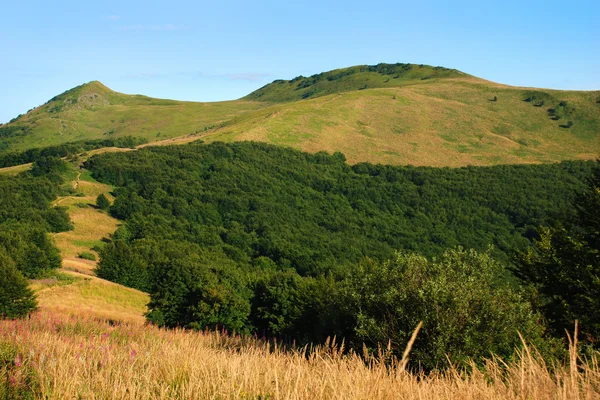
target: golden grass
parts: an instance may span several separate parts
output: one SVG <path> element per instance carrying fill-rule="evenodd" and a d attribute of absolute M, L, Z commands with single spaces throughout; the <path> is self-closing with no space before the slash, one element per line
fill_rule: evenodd
<path fill-rule="evenodd" d="M 26 163 L 28 164 L 25 164 L 9 167 L 0 168 L 0 174 L 11 176 L 13 176 L 25 171 L 29 170 L 32 164 L 30 163 Z"/>
<path fill-rule="evenodd" d="M 95 105 L 67 105 L 60 112 L 49 113 L 49 109 L 57 104 L 50 103 L 36 108 L 19 119 L 18 124 L 29 124 L 33 131 L 21 141 L 13 141 L 9 150 L 18 151 L 33 147 L 41 147 L 82 140 L 99 139 L 131 135 L 146 138 L 151 142 L 205 131 L 239 114 L 264 107 L 263 103 L 247 101 L 228 101 L 207 103 L 203 102 L 189 102 L 154 99 L 132 95 L 120 94 L 104 88 L 95 93 L 106 101 Z M 96 90 L 90 87 L 83 90 Z"/>
<path fill-rule="evenodd" d="M 85 312 L 57 313 L 43 311 L 35 314 L 26 321 L 0 321 L 0 345 L 14 349 L 14 359 L 0 383 L 15 389 L 34 392 L 34 398 L 55 399 L 81 398 L 89 399 L 497 399 L 595 399 L 600 397 L 600 372 L 596 357 L 586 363 L 578 359 L 574 351 L 564 365 L 549 368 L 532 350 L 526 349 L 516 361 L 506 364 L 499 360 L 492 360 L 482 369 L 469 373 L 455 369 L 424 375 L 409 374 L 401 365 L 385 365 L 375 357 L 368 363 L 353 354 L 343 354 L 336 345 L 321 346 L 308 351 L 301 349 L 286 351 L 277 346 L 254 339 L 234 337 L 221 333 L 208 333 L 158 329 L 154 327 L 136 324 L 110 324 Z"/>
<path fill-rule="evenodd" d="M 371 89 L 332 95 L 291 103 L 274 105 L 264 109 L 252 111 L 233 119 L 231 123 L 207 134 L 206 141 L 230 141 L 251 140 L 289 146 L 308 152 L 324 151 L 344 153 L 350 163 L 363 162 L 436 166 L 492 165 L 497 164 L 554 162 L 569 159 L 594 159 L 600 152 L 600 135 L 596 134 L 600 122 L 600 109 L 593 98 L 594 92 L 544 91 L 559 99 L 568 101 L 576 110 L 575 123 L 571 129 L 560 128 L 566 121 L 554 121 L 549 118 L 546 107 L 537 107 L 523 101 L 526 91 L 469 78 L 463 78 L 413 84 L 402 87 Z M 494 102 L 489 100 L 495 96 L 499 99 Z"/>
<path fill-rule="evenodd" d="M 100 318 L 126 322 L 134 324 L 144 324 L 144 315 L 149 298 L 147 294 L 134 289 L 128 288 L 102 279 L 62 269 L 63 273 L 71 277 L 73 281 L 65 284 L 44 281 L 34 281 L 31 286 L 37 295 L 40 309 L 46 311 L 59 311 L 63 313 L 83 313 Z"/>
<path fill-rule="evenodd" d="M 96 197 L 102 193 L 111 199 L 109 192 L 113 190 L 111 186 L 88 180 L 78 179 L 71 183 L 82 196 L 66 196 L 58 198 L 54 205 L 68 207 L 68 213 L 74 226 L 74 230 L 58 233 L 53 235 L 54 242 L 61 252 L 64 266 L 77 271 L 93 270 L 95 264 L 86 269 L 86 263 L 81 260 L 80 264 L 75 266 L 78 254 L 91 251 L 91 247 L 99 243 L 102 238 L 107 237 L 117 229 L 119 222 L 107 213 L 95 208 Z"/>

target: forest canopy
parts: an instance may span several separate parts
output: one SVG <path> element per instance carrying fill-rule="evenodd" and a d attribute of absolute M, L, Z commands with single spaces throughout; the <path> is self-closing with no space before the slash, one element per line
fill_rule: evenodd
<path fill-rule="evenodd" d="M 111 214 L 125 221 L 102 251 L 97 275 L 151 293 L 148 319 L 161 326 L 198 328 L 220 327 L 241 332 L 255 332 L 293 339 L 306 344 L 335 334 L 360 347 L 363 342 L 373 346 L 386 335 L 374 328 L 378 325 L 395 333 L 399 343 L 409 335 L 418 316 L 409 312 L 408 291 L 396 293 L 391 301 L 407 323 L 385 328 L 386 315 L 379 314 L 389 296 L 368 304 L 366 294 L 383 290 L 377 283 L 382 273 L 395 277 L 392 281 L 413 283 L 410 276 L 435 271 L 440 280 L 414 288 L 414 296 L 430 291 L 432 298 L 422 298 L 423 310 L 427 311 L 442 280 L 458 285 L 470 275 L 473 288 L 469 307 L 487 307 L 486 315 L 502 312 L 511 319 L 505 335 L 490 336 L 485 322 L 464 328 L 470 342 L 461 344 L 443 334 L 445 321 L 431 319 L 425 329 L 431 340 L 446 344 L 434 353 L 423 347 L 420 361 L 431 368 L 449 361 L 442 356 L 452 349 L 456 361 L 468 356 L 485 357 L 491 349 L 508 357 L 518 342 L 517 328 L 525 331 L 535 341 L 544 335 L 539 316 L 529 307 L 507 267 L 514 251 L 524 251 L 538 234 L 536 228 L 568 212 L 572 194 L 584 188 L 595 163 L 577 161 L 546 165 L 446 168 L 407 167 L 346 163 L 343 154 L 306 153 L 259 143 L 246 142 L 230 144 L 219 143 L 147 148 L 127 153 L 107 153 L 92 157 L 86 164 L 96 179 L 116 186 Z M 478 274 L 470 274 L 465 259 L 482 267 Z M 500 325 L 507 321 L 501 314 L 492 318 Z M 453 292 L 451 284 L 444 290 L 450 302 Z M 490 292 L 501 287 L 502 297 Z M 446 318 L 464 318 L 453 314 Z"/>

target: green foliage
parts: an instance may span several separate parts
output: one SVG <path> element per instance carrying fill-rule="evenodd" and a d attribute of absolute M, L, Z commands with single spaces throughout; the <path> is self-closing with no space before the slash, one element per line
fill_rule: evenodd
<path fill-rule="evenodd" d="M 247 95 L 244 99 L 271 102 L 283 102 L 296 101 L 309 98 L 370 88 L 399 86 L 403 82 L 434 78 L 447 78 L 465 76 L 458 71 L 442 67 L 423 66 L 416 69 L 414 64 L 389 64 L 381 63 L 376 65 L 362 65 L 320 73 L 307 77 L 299 76 L 289 81 L 277 80 Z"/>
<path fill-rule="evenodd" d="M 414 357 L 428 369 L 445 363 L 447 352 L 453 361 L 490 356 L 490 351 L 509 358 L 518 340 L 517 329 L 545 350 L 536 316 L 518 293 L 511 288 L 512 276 L 493 257 L 507 261 L 510 249 L 526 249 L 535 226 L 548 221 L 569 203 L 571 190 L 583 187 L 593 163 L 567 162 L 562 164 L 450 169 L 399 167 L 365 164 L 347 165 L 343 154 L 308 154 L 258 143 L 216 144 L 145 148 L 135 152 L 104 154 L 91 158 L 86 164 L 95 179 L 117 186 L 111 213 L 125 221 L 101 251 L 97 275 L 150 293 L 148 320 L 160 326 L 202 329 L 219 327 L 240 332 L 251 332 L 293 340 L 298 343 L 321 342 L 328 336 L 344 337 L 348 346 L 361 350 L 363 341 L 374 347 L 391 338 L 395 351 L 400 351 L 419 320 L 426 320 Z M 484 252 L 493 243 L 496 248 L 487 253 L 445 249 L 461 244 Z M 397 248 L 404 254 L 424 254 L 395 256 Z"/>
<path fill-rule="evenodd" d="M 28 287 L 28 282 L 16 268 L 14 262 L 10 257 L 7 252 L 0 248 L 0 318 L 19 318 L 24 317 L 36 309 L 37 305 L 34 293 Z"/>
<path fill-rule="evenodd" d="M 98 277 L 105 279 L 147 292 L 150 288 L 150 282 L 148 274 L 148 263 L 152 256 L 151 248 L 156 245 L 154 241 L 139 241 L 130 246 L 120 239 L 104 245 L 100 252 L 101 259 L 95 271 Z"/>
<path fill-rule="evenodd" d="M 60 254 L 58 250 L 52 243 L 45 230 L 29 225 L 12 226 L 8 225 L 4 225 L 5 231 L 0 231 L 0 250 L 4 249 L 8 253 L 15 263 L 18 270 L 28 278 L 35 278 L 41 274 L 49 270 L 59 268 L 61 264 Z"/>
<path fill-rule="evenodd" d="M 73 229 L 73 225 L 70 220 L 70 218 L 66 211 L 68 209 L 65 207 L 59 207 L 55 206 L 47 209 L 43 214 L 44 218 L 46 219 L 48 231 L 53 232 L 61 232 L 68 231 Z"/>
<path fill-rule="evenodd" d="M 31 128 L 26 125 L 11 125 L 7 126 L 0 126 L 0 138 L 4 139 L 5 138 L 13 137 L 24 136 L 31 133 Z"/>
<path fill-rule="evenodd" d="M 66 162 L 55 156 L 39 156 L 34 162 L 31 169 L 31 174 L 34 176 L 43 176 L 51 174 L 59 174 L 65 173 L 68 169 L 68 165 Z"/>
<path fill-rule="evenodd" d="M 110 202 L 106 196 L 106 195 L 102 193 L 103 194 L 98 195 L 96 199 L 96 205 L 99 209 L 104 210 L 108 209 L 110 206 Z"/>
<path fill-rule="evenodd" d="M 572 329 L 575 320 L 579 320 L 582 331 L 590 342 L 598 345 L 600 337 L 600 167 L 598 165 L 586 191 L 582 191 L 574 200 L 573 207 L 575 214 L 550 228 L 540 228 L 535 248 L 520 254 L 518 261 L 519 265 L 515 272 L 524 282 L 532 284 L 540 293 L 539 304 L 557 336 L 562 336 L 565 329 Z"/>
<path fill-rule="evenodd" d="M 58 185 L 50 181 L 45 177 L 31 177 L 27 173 L 14 177 L 0 177 L 0 249 L 6 251 L 14 261 L 17 267 L 27 278 L 34 278 L 44 271 L 60 267 L 60 254 L 47 235 L 47 231 L 57 232 L 70 229 L 71 225 L 68 216 L 63 208 L 49 208 L 50 201 L 54 199 L 58 191 Z"/>
<path fill-rule="evenodd" d="M 353 316 L 347 308 L 341 293 L 342 285 L 331 277 L 327 278 L 320 277 L 316 278 L 300 277 L 294 270 L 274 271 L 262 275 L 251 285 L 254 295 L 252 299 L 252 308 L 250 316 L 250 326 L 260 334 L 292 339 L 298 343 L 314 343 L 323 342 L 328 337 L 352 338 L 352 326 Z"/>
<path fill-rule="evenodd" d="M 91 158 L 86 164 L 96 179 L 118 186 L 111 214 L 127 222 L 115 235 L 129 246 L 142 239 L 187 241 L 223 252 L 236 262 L 247 264 L 260 257 L 268 258 L 281 268 L 293 268 L 301 275 L 317 275 L 344 269 L 367 255 L 381 261 L 393 256 L 395 249 L 412 250 L 428 256 L 440 254 L 446 248 L 461 245 L 481 250 L 493 243 L 497 256 L 507 260 L 506 251 L 525 248 L 529 243 L 525 235 L 568 203 L 568 194 L 571 188 L 583 187 L 582 179 L 592 165 L 580 162 L 534 166 L 503 166 L 488 168 L 437 169 L 360 164 L 348 166 L 340 154 L 332 156 L 325 153 L 307 154 L 257 143 L 196 145 L 148 148 L 129 153 L 105 154 Z"/>
<path fill-rule="evenodd" d="M 17 269 L 28 278 L 35 278 L 46 271 L 60 267 L 61 263 L 59 252 L 48 237 L 47 232 L 59 232 L 72 229 L 72 225 L 66 212 L 66 208 L 56 207 L 50 208 L 51 201 L 55 199 L 58 193 L 61 181 L 60 172 L 65 164 L 62 160 L 54 158 L 45 158 L 34 166 L 35 172 L 26 172 L 14 177 L 0 176 L 0 251 L 5 251 L 15 263 Z"/>
<path fill-rule="evenodd" d="M 78 256 L 79 258 L 92 261 L 96 261 L 96 255 L 90 252 L 82 252 L 78 254 Z"/>
<path fill-rule="evenodd" d="M 29 149 L 21 152 L 8 152 L 0 153 L 0 168 L 14 166 L 32 162 L 49 157 L 67 157 L 72 155 L 99 148 L 110 147 L 131 148 L 141 144 L 148 143 L 147 139 L 129 136 L 100 140 L 91 140 L 65 143 L 60 145 Z"/>
<path fill-rule="evenodd" d="M 542 327 L 538 323 L 538 316 L 533 313 L 530 306 L 506 281 L 506 270 L 487 253 L 479 253 L 473 250 L 468 251 L 460 249 L 446 251 L 439 259 L 429 260 L 422 256 L 401 253 L 392 261 L 381 264 L 366 260 L 350 277 L 348 286 L 349 302 L 356 317 L 355 335 L 375 349 L 378 343 L 386 344 L 389 340 L 393 351 L 400 356 L 418 322 L 423 320 L 423 326 L 411 353 L 412 360 L 427 369 L 447 366 L 449 361 L 455 364 L 465 362 L 470 358 L 480 359 L 496 354 L 507 360 L 520 345 L 518 330 L 532 343 L 541 348 L 545 346 Z"/>
<path fill-rule="evenodd" d="M 179 326 L 200 329 L 214 329 L 218 327 L 232 331 L 241 332 L 248 332 L 247 318 L 250 312 L 250 301 L 251 293 L 246 284 L 244 276 L 235 264 L 222 255 L 206 252 L 198 246 L 171 242 L 165 243 L 162 257 L 154 259 L 149 267 L 152 271 L 153 279 L 149 307 L 148 320 L 160 326 L 174 327 Z"/>

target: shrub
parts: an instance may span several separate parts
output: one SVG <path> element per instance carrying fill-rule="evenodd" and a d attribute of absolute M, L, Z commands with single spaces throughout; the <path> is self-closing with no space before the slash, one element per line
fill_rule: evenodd
<path fill-rule="evenodd" d="M 96 200 L 96 206 L 101 209 L 104 210 L 108 209 L 110 207 L 110 203 L 108 199 L 104 194 L 99 194 Z"/>
<path fill-rule="evenodd" d="M 92 261 L 96 261 L 96 257 L 93 253 L 89 252 L 82 252 L 78 254 L 78 256 L 79 258 Z"/>
<path fill-rule="evenodd" d="M 441 258 L 431 260 L 415 254 L 398 254 L 395 259 L 381 265 L 369 260 L 365 261 L 349 280 L 348 303 L 355 308 L 356 321 L 355 334 L 371 346 L 390 343 L 394 352 L 400 356 L 418 322 L 423 321 L 423 327 L 413 348 L 412 357 L 414 362 L 427 369 L 447 366 L 449 361 L 453 363 L 468 362 L 469 358 L 480 360 L 493 354 L 509 359 L 521 344 L 517 330 L 542 350 L 546 347 L 542 337 L 543 329 L 538 323 L 538 317 L 520 294 L 512 289 L 507 282 L 505 269 L 488 254 L 459 248 L 444 252 Z"/>

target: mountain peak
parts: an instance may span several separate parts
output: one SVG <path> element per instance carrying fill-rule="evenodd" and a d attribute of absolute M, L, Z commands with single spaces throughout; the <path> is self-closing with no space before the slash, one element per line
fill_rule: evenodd
<path fill-rule="evenodd" d="M 107 105 L 111 104 L 110 98 L 116 93 L 99 81 L 95 80 L 75 87 L 66 91 L 61 94 L 56 96 L 49 100 L 46 104 L 49 107 L 48 112 L 53 113 L 61 111 L 66 108 L 78 107 L 79 108 L 83 107 L 88 108 L 90 107 Z"/>
<path fill-rule="evenodd" d="M 382 88 L 403 86 L 410 82 L 415 82 L 433 79 L 447 78 L 468 77 L 469 75 L 454 69 L 418 64 L 407 64 L 401 63 L 391 64 L 381 63 L 376 65 L 361 65 L 329 71 L 313 75 L 309 77 L 299 76 L 291 80 L 277 80 L 247 95 L 244 99 L 268 102 L 290 102 L 333 94 L 373 88 Z"/>

